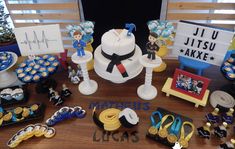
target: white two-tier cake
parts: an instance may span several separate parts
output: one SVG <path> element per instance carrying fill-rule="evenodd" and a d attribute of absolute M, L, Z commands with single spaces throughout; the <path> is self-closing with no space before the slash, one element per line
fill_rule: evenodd
<path fill-rule="evenodd" d="M 132 33 L 130 36 L 127 36 L 127 32 L 129 32 L 125 29 L 112 29 L 105 33 L 102 37 L 101 41 L 101 45 L 96 48 L 94 55 L 94 68 L 96 73 L 101 77 L 107 80 L 109 80 L 115 83 L 121 83 L 126 82 L 126 81 L 135 77 L 142 71 L 143 67 L 139 62 L 139 58 L 142 56 L 142 52 L 138 45 L 135 44 L 135 37 Z"/>

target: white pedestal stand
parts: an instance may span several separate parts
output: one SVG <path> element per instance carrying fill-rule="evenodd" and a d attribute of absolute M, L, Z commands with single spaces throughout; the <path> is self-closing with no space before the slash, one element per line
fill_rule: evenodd
<path fill-rule="evenodd" d="M 83 75 L 83 81 L 79 84 L 78 89 L 81 93 L 82 94 L 86 95 L 90 95 L 96 92 L 98 88 L 98 85 L 96 81 L 92 80 L 90 80 L 87 68 L 87 62 L 88 62 L 93 59 L 91 58 L 93 57 L 91 52 L 87 51 L 85 51 L 85 56 L 81 57 L 77 56 L 77 53 L 74 53 L 72 56 L 72 60 L 75 64 L 79 64 L 81 66 L 81 70 Z"/>
<path fill-rule="evenodd" d="M 12 63 L 7 69 L 0 71 L 0 88 L 10 87 L 8 86 L 10 86 L 18 80 L 18 79 L 15 73 L 7 70 L 11 69 L 10 68 L 14 66 L 18 59 L 18 57 L 15 53 L 11 52 L 7 52 L 11 54 L 12 54 L 13 58 L 13 62 Z"/>
<path fill-rule="evenodd" d="M 152 74 L 153 68 L 160 66 L 162 62 L 161 58 L 157 56 L 155 60 L 151 60 L 147 58 L 147 54 L 145 55 L 144 55 L 140 58 L 140 62 L 145 68 L 146 66 L 145 82 L 144 84 L 138 87 L 137 92 L 138 96 L 143 99 L 146 100 L 150 100 L 154 99 L 157 95 L 157 90 L 152 84 Z"/>

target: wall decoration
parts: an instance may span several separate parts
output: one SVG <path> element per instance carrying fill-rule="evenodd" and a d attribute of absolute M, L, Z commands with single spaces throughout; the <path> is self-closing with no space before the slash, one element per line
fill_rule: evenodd
<path fill-rule="evenodd" d="M 16 36 L 17 42 L 19 46 L 20 50 L 22 56 L 35 55 L 43 54 L 56 53 L 63 53 L 64 51 L 64 49 L 61 36 L 59 24 L 54 24 L 52 25 L 47 25 L 37 26 L 25 27 L 15 28 L 14 31 Z"/>
<path fill-rule="evenodd" d="M 179 56 L 181 56 L 200 61 L 219 66 L 222 64 L 224 57 L 232 39 L 234 35 L 234 32 L 229 30 L 218 28 L 213 27 L 196 23 L 184 21 L 180 21 L 179 23 L 178 21 L 176 35 L 173 48 L 173 54 Z"/>
<path fill-rule="evenodd" d="M 171 90 L 172 89 L 177 91 L 188 95 L 199 99 L 201 100 L 203 97 L 210 81 L 210 80 L 204 77 L 199 76 L 179 69 L 176 69 L 174 75 L 173 81 L 171 86 Z"/>

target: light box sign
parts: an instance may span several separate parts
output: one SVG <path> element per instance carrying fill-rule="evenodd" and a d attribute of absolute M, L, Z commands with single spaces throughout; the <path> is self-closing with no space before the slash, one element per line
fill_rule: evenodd
<path fill-rule="evenodd" d="M 219 66 L 222 64 L 225 55 L 229 46 L 234 35 L 234 32 L 229 30 L 202 25 L 190 22 L 182 21 L 180 21 L 179 23 L 178 21 L 176 35 L 173 48 L 173 54 L 178 55 L 176 56 L 181 56 L 196 60 Z"/>
<path fill-rule="evenodd" d="M 19 48 L 22 56 L 37 55 L 44 54 L 59 53 L 63 53 L 64 49 L 62 40 L 61 35 L 59 24 L 55 24 L 51 25 L 47 25 L 37 26 L 25 27 L 15 28 L 14 31 Z"/>

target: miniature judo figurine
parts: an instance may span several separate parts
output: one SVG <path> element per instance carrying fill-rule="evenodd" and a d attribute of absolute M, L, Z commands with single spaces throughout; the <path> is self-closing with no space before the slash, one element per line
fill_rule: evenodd
<path fill-rule="evenodd" d="M 80 78 L 76 75 L 76 73 L 74 69 L 72 72 L 71 82 L 74 84 L 78 84 L 80 82 Z"/>
<path fill-rule="evenodd" d="M 222 120 L 228 124 L 233 124 L 234 118 L 233 117 L 234 109 L 232 108 L 230 108 L 229 111 L 222 115 Z"/>
<path fill-rule="evenodd" d="M 211 131 L 210 129 L 211 125 L 208 121 L 205 126 L 197 128 L 198 133 L 200 137 L 210 139 Z"/>
<path fill-rule="evenodd" d="M 235 140 L 233 139 L 231 139 L 230 142 L 228 142 L 221 144 L 220 145 L 219 149 L 234 149 L 235 145 Z"/>
<path fill-rule="evenodd" d="M 214 132 L 215 136 L 219 137 L 220 138 L 228 137 L 227 136 L 227 130 L 228 124 L 226 122 L 222 122 L 224 123 L 220 126 L 218 126 L 214 128 Z"/>
<path fill-rule="evenodd" d="M 205 116 L 208 122 L 213 123 L 219 123 L 220 119 L 219 114 L 218 116 L 219 110 L 218 108 L 215 108 L 213 112 L 210 113 Z"/>
<path fill-rule="evenodd" d="M 54 96 L 55 96 L 55 90 L 51 87 L 50 86 L 48 94 L 48 98 L 50 98 Z"/>
<path fill-rule="evenodd" d="M 72 93 L 68 88 L 65 83 L 64 85 L 63 83 L 62 87 L 61 96 L 64 97 L 69 97 Z"/>
<path fill-rule="evenodd" d="M 155 51 L 156 53 L 159 49 L 159 47 L 156 43 L 158 36 L 156 33 L 152 32 L 150 32 L 150 34 L 148 38 L 149 41 L 146 45 L 147 52 L 148 54 L 147 58 L 151 60 L 155 60 L 156 59 L 156 55 L 155 57 L 156 54 Z"/>
<path fill-rule="evenodd" d="M 81 57 L 85 56 L 84 48 L 86 47 L 86 43 L 82 40 L 83 35 L 82 34 L 80 31 L 75 31 L 73 34 L 73 38 L 76 40 L 73 42 L 73 46 L 76 50 L 77 48 L 77 56 Z"/>
<path fill-rule="evenodd" d="M 71 78 L 73 73 L 72 72 L 73 70 L 71 66 L 68 66 L 68 78 Z"/>
<path fill-rule="evenodd" d="M 64 102 L 64 101 L 58 93 L 59 92 L 55 91 L 55 96 L 54 96 L 50 98 L 50 102 L 54 102 L 52 103 L 56 106 L 62 105 Z"/>

